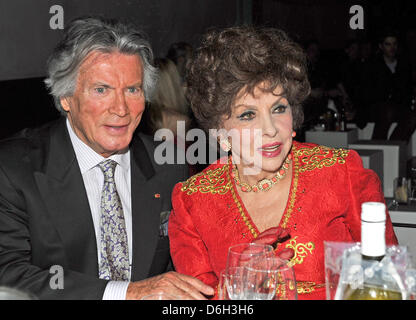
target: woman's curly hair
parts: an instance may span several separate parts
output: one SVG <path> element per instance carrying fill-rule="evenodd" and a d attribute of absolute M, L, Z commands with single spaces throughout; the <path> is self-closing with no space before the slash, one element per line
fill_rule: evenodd
<path fill-rule="evenodd" d="M 310 85 L 307 77 L 306 58 L 303 49 L 289 38 L 285 32 L 277 29 L 245 26 L 217 30 L 213 30 L 204 35 L 201 46 L 195 51 L 192 59 L 188 66 L 187 79 L 188 86 L 187 95 L 195 116 L 203 129 L 217 129 L 221 127 L 224 114 L 228 118 L 232 113 L 232 106 L 240 90 L 244 89 L 244 93 L 253 93 L 255 87 L 261 83 L 267 84 L 262 90 L 273 93 L 277 86 L 281 86 L 284 94 L 292 108 L 294 130 L 302 126 L 303 118 L 302 103 L 310 93 Z"/>

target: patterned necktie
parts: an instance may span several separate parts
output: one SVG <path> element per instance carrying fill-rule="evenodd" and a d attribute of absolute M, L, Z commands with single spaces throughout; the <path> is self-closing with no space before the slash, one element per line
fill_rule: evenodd
<path fill-rule="evenodd" d="M 121 201 L 116 188 L 114 177 L 115 169 L 117 162 L 109 159 L 98 164 L 104 175 L 104 183 L 101 198 L 101 219 L 100 223 L 101 237 L 101 244 L 99 274 L 99 278 L 108 280 L 129 281 L 129 260 L 127 235 L 123 210 Z"/>

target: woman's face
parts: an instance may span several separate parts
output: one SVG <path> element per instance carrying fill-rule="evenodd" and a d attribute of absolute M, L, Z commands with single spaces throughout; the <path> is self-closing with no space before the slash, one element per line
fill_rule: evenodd
<path fill-rule="evenodd" d="M 254 90 L 252 95 L 248 93 L 238 94 L 233 106 L 232 107 L 232 116 L 224 121 L 223 126 L 231 138 L 233 159 L 236 164 L 241 163 L 246 169 L 251 168 L 251 171 L 241 172 L 244 174 L 266 174 L 275 173 L 282 165 L 291 149 L 292 143 L 293 121 L 292 110 L 286 98 L 280 95 L 283 89 L 279 86 L 272 92 L 265 92 L 261 90 L 265 83 L 261 83 Z"/>

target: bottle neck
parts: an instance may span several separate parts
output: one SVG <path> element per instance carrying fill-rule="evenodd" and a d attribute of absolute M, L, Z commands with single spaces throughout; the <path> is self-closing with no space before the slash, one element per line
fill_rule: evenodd
<path fill-rule="evenodd" d="M 376 260 L 380 261 L 384 256 L 386 252 L 385 233 L 385 221 L 379 222 L 368 222 L 362 220 L 361 241 L 361 254 L 370 260 Z"/>
<path fill-rule="evenodd" d="M 380 262 L 384 257 L 384 255 L 380 256 L 371 256 L 363 255 L 362 253 L 362 259 L 368 261 L 375 261 Z"/>

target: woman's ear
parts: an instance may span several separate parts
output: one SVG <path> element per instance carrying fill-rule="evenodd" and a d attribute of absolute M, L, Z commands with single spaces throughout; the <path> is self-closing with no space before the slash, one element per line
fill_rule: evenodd
<path fill-rule="evenodd" d="M 229 139 L 219 139 L 219 143 L 222 150 L 226 152 L 229 152 L 231 149 L 231 143 L 227 140 Z"/>
<path fill-rule="evenodd" d="M 220 146 L 223 151 L 228 152 L 231 150 L 231 144 L 228 138 L 228 133 L 224 130 L 226 129 L 220 129 L 220 130 L 216 132 L 215 136 Z"/>

